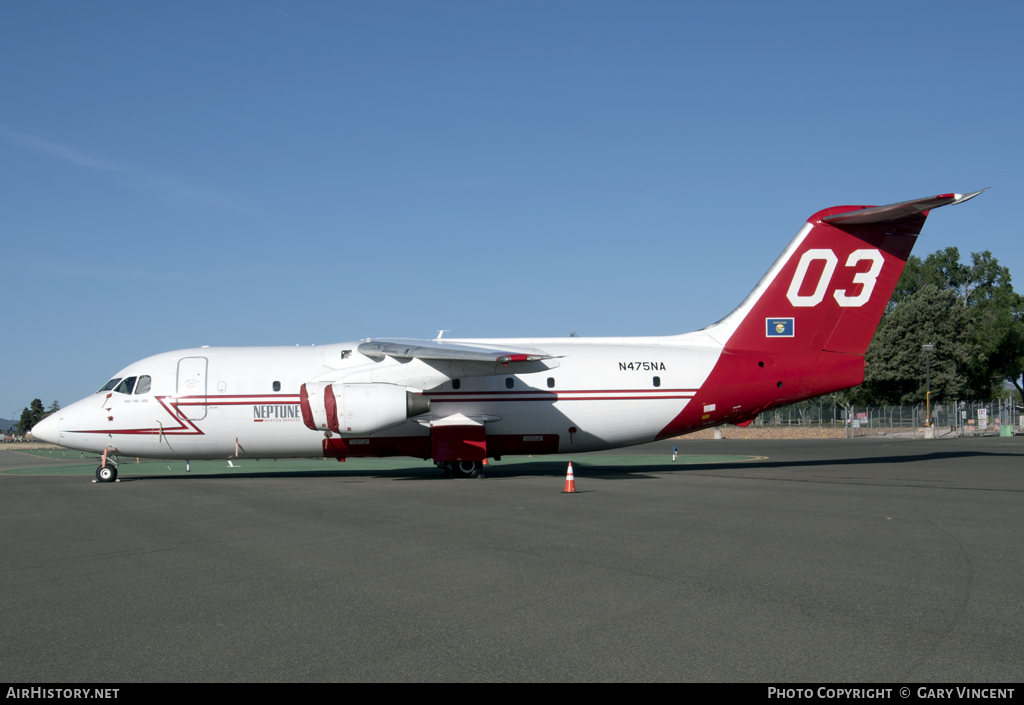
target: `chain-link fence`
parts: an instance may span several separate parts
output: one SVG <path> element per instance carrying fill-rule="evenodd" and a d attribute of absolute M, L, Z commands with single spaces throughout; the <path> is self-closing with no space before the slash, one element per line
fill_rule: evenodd
<path fill-rule="evenodd" d="M 934 436 L 1013 435 L 1015 431 L 1024 433 L 1022 417 L 1024 407 L 1004 399 L 947 403 L 874 406 L 843 405 L 825 397 L 779 408 L 760 414 L 752 427 L 822 429 L 835 429 L 848 436 L 923 434 L 930 427 Z"/>

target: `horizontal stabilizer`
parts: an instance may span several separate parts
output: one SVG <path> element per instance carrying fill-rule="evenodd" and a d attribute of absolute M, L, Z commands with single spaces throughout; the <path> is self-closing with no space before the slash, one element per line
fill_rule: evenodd
<path fill-rule="evenodd" d="M 888 205 L 866 208 L 827 216 L 822 218 L 823 222 L 838 226 L 888 223 L 925 212 L 946 205 L 957 205 L 973 198 L 988 189 L 987 188 L 972 193 L 964 194 L 951 193 L 917 199 Z"/>

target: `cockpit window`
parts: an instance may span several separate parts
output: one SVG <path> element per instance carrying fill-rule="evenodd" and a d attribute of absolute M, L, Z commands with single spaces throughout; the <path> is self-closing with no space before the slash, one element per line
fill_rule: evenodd
<path fill-rule="evenodd" d="M 144 375 L 145 376 L 140 376 L 134 393 L 137 395 L 149 393 L 151 386 L 151 377 Z"/>
<path fill-rule="evenodd" d="M 121 380 L 121 377 L 112 379 L 97 392 L 111 391 Z"/>
<path fill-rule="evenodd" d="M 114 389 L 115 392 L 125 394 L 131 394 L 137 377 L 130 377 L 128 378 L 124 378 L 120 384 Z"/>

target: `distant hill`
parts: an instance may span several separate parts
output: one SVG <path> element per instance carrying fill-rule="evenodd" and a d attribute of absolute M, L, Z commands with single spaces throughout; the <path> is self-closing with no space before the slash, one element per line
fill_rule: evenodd
<path fill-rule="evenodd" d="M 15 425 L 16 422 L 6 419 L 0 419 L 0 431 L 5 431 Z"/>

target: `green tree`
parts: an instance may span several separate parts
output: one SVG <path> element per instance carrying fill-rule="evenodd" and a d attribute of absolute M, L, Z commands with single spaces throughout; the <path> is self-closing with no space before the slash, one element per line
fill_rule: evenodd
<path fill-rule="evenodd" d="M 1019 381 L 1024 367 L 1024 298 L 1013 291 L 1008 268 L 1000 266 L 989 251 L 972 254 L 972 279 L 965 285 L 963 298 L 966 306 L 973 311 L 973 322 L 976 334 L 983 347 L 993 381 L 997 391 L 1005 380 L 1011 383 L 1024 394 Z"/>
<path fill-rule="evenodd" d="M 31 417 L 31 413 L 27 407 L 22 410 L 22 412 L 19 420 L 16 426 L 17 435 L 21 436 L 25 435 L 32 426 Z"/>
<path fill-rule="evenodd" d="M 992 383 L 983 346 L 976 338 L 972 325 L 972 311 L 961 305 L 956 292 L 929 283 L 919 287 L 883 317 L 882 323 L 867 351 L 864 384 L 848 393 L 850 401 L 857 404 L 896 404 L 924 402 L 927 390 L 926 371 L 927 360 L 921 348 L 925 342 L 936 345 L 930 363 L 932 399 L 950 400 L 991 396 Z"/>
<path fill-rule="evenodd" d="M 48 415 L 42 404 L 41 400 L 37 398 L 32 401 L 29 407 L 23 409 L 21 416 L 17 425 L 17 430 L 19 435 L 24 435 L 30 431 L 33 426 Z"/>
<path fill-rule="evenodd" d="M 852 403 L 903 403 L 923 400 L 925 383 L 923 343 L 934 343 L 932 392 L 942 393 L 947 400 L 988 397 L 998 393 L 1004 381 L 1009 381 L 1024 395 L 1019 380 L 1024 369 L 1024 298 L 1014 292 L 1009 271 L 988 251 L 972 253 L 970 265 L 961 262 L 958 248 L 950 247 L 931 254 L 924 259 L 910 257 L 893 293 L 877 333 L 866 355 L 865 384 L 846 394 Z M 937 381 L 947 373 L 960 379 L 955 385 L 949 378 L 937 388 Z"/>

